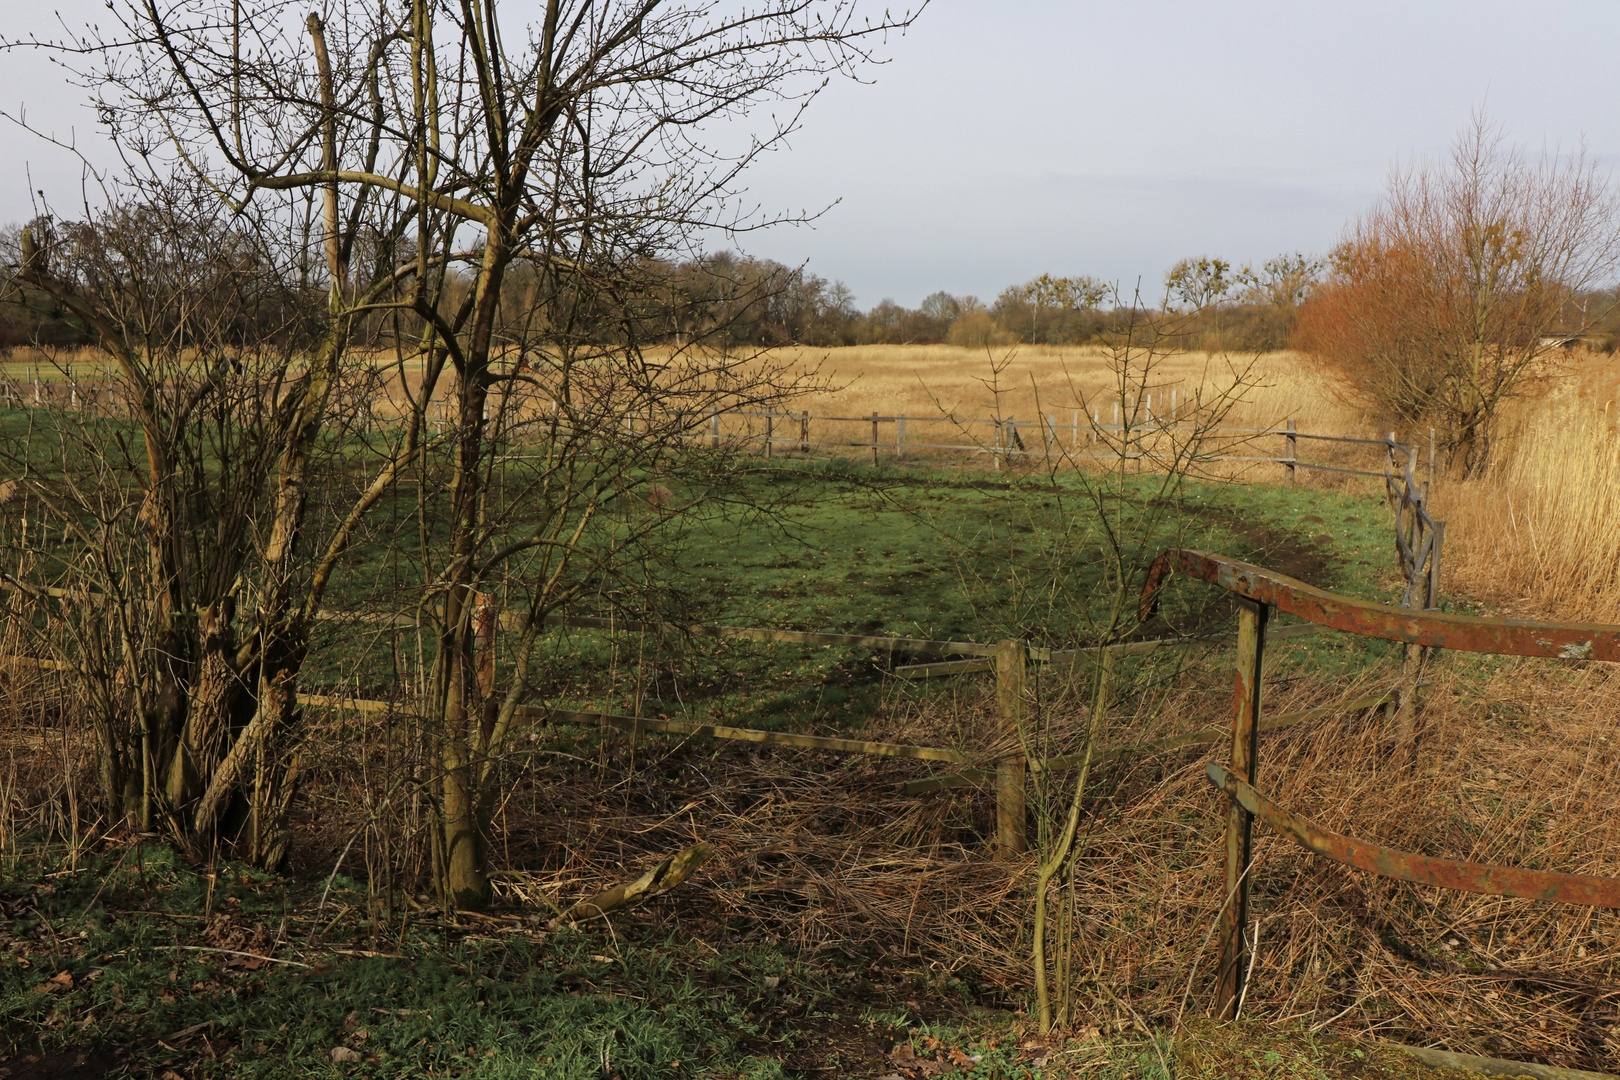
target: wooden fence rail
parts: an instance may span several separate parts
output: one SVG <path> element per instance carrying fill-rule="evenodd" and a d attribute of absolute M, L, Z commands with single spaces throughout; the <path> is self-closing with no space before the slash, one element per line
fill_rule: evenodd
<path fill-rule="evenodd" d="M 914 416 L 874 413 L 862 416 L 826 415 L 796 412 L 713 409 L 685 424 L 690 440 L 717 447 L 728 440 L 758 446 L 768 458 L 783 450 L 807 455 L 814 449 L 869 450 L 874 465 L 885 452 L 897 460 L 916 450 L 987 455 L 996 469 L 1013 460 L 1056 459 L 1061 462 L 1116 460 L 1150 464 L 1157 455 L 1153 445 L 1160 439 L 1183 440 L 1194 432 L 1224 445 L 1226 452 L 1197 455 L 1200 462 L 1230 462 L 1279 465 L 1284 483 L 1294 484 L 1300 469 L 1381 479 L 1386 472 L 1304 460 L 1296 453 L 1299 440 L 1370 446 L 1393 446 L 1392 452 L 1416 464 L 1416 449 L 1390 436 L 1383 438 L 1321 434 L 1299 431 L 1294 419 L 1270 428 L 1197 427 L 1195 411 L 1172 390 L 1135 395 L 1111 403 L 1107 420 L 1100 406 L 1066 410 L 1070 423 L 1059 423 L 1059 412 L 1050 411 L 1029 421 L 1011 417 Z M 125 408 L 124 391 L 116 380 L 78 377 L 69 368 L 54 379 L 41 379 L 38 372 L 21 381 L 0 377 L 0 404 L 7 408 L 64 407 L 74 411 L 117 412 Z M 861 438 L 811 438 L 813 425 L 858 424 Z M 941 425 L 955 430 L 958 441 L 918 441 L 908 436 L 915 428 Z M 1269 437 L 1282 439 L 1279 456 L 1229 452 Z M 358 406 L 357 420 L 364 428 L 383 422 L 363 400 Z M 452 421 L 448 412 L 438 406 L 431 422 L 441 428 Z M 621 418 L 627 431 L 633 430 L 640 415 L 628 412 Z M 1431 430 L 1428 480 L 1433 481 L 1433 434 Z M 725 431 L 744 420 L 745 432 Z M 763 430 L 756 431 L 746 421 L 761 421 Z"/>
<path fill-rule="evenodd" d="M 1345 436 L 1301 432 L 1292 418 L 1278 428 L 1198 427 L 1172 403 L 1169 415 L 1154 415 L 1149 394 L 1146 410 L 1135 423 L 1120 422 L 1118 402 L 1109 421 L 1102 420 L 1100 408 L 1071 411 L 1071 424 L 1059 424 L 1057 412 L 1049 412 L 1022 427 L 1016 417 L 977 417 L 884 415 L 846 416 L 743 410 L 711 411 L 707 440 L 717 446 L 722 440 L 721 417 L 763 420 L 763 431 L 728 436 L 745 444 L 757 444 L 768 457 L 784 446 L 807 454 L 811 448 L 869 449 L 875 465 L 885 449 L 897 460 L 918 449 L 990 455 L 996 468 L 1012 459 L 1109 460 L 1151 461 L 1156 455 L 1151 445 L 1159 438 L 1182 439 L 1193 433 L 1227 444 L 1229 449 L 1270 437 L 1282 438 L 1281 456 L 1216 453 L 1197 455 L 1200 462 L 1224 461 L 1277 464 L 1282 467 L 1284 483 L 1294 484 L 1300 469 L 1375 478 L 1385 478 L 1387 470 L 1353 468 L 1300 459 L 1297 452 L 1298 439 L 1381 448 L 1417 467 L 1417 445 L 1399 442 L 1392 433 L 1385 437 Z M 811 425 L 830 423 L 870 425 L 870 438 L 811 439 Z M 908 426 L 945 424 L 959 431 L 964 441 L 947 443 L 909 441 Z M 1434 430 L 1429 431 L 1428 481 L 1434 480 Z M 882 439 L 879 425 L 893 425 L 894 438 Z M 989 428 L 986 438 L 974 437 L 973 428 Z M 779 421 L 790 434 L 776 434 Z M 1093 449 L 1101 443 L 1111 444 L 1107 450 Z"/>

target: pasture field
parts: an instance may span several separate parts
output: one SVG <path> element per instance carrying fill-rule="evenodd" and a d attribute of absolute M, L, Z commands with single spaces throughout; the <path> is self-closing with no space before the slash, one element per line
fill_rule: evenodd
<path fill-rule="evenodd" d="M 978 787 L 906 796 L 901 783 L 948 769 L 928 763 L 559 726 L 526 731 L 496 847 L 498 907 L 488 916 L 439 912 L 422 891 L 421 867 L 402 860 L 414 813 L 389 803 L 418 738 L 408 717 L 333 711 L 315 717 L 292 863 L 281 876 L 183 861 L 150 838 L 98 834 L 68 786 L 75 754 L 45 686 L 12 684 L 6 702 L 5 834 L 0 836 L 0 1028 L 12 1078 L 28 1076 L 718 1078 L 952 1076 L 975 1080 L 1162 1080 L 1218 1076 L 1457 1079 L 1380 1049 L 1380 1039 L 1610 1071 L 1620 1059 L 1620 914 L 1415 888 L 1315 860 L 1273 836 L 1258 842 L 1254 977 L 1235 1041 L 1198 1024 L 1211 978 L 1208 930 L 1219 904 L 1220 822 L 1203 767 L 1226 750 L 1194 747 L 1108 765 L 1093 779 L 1072 893 L 1075 1010 L 1061 1036 L 1040 1038 L 1027 1020 L 1029 860 L 992 860 L 993 794 Z M 815 455 L 755 463 L 770 516 L 695 515 L 664 587 L 693 622 L 983 641 L 1015 634 L 1039 644 L 1083 644 L 1095 617 L 1101 549 L 1073 481 L 941 458 L 862 464 Z M 1620 686 L 1606 666 L 1444 656 L 1425 693 L 1416 768 L 1395 759 L 1380 715 L 1357 712 L 1265 737 L 1264 783 L 1280 802 L 1334 830 L 1412 851 L 1620 877 Z M 984 674 L 906 683 L 892 666 L 926 659 L 855 650 L 572 630 L 549 634 L 535 698 L 545 704 L 991 751 L 994 684 Z M 1620 620 L 1613 556 L 1620 530 L 1607 362 L 1573 362 L 1539 399 L 1518 404 L 1493 474 L 1439 487 L 1436 517 L 1449 518 L 1446 604 L 1464 610 Z M 1320 476 L 1286 489 L 1257 474 L 1250 482 L 1190 481 L 1170 514 L 1153 517 L 1151 476 L 1129 482 L 1116 519 L 1161 522 L 1141 546 L 1207 546 L 1367 600 L 1393 596 L 1388 514 L 1375 484 Z M 802 351 L 845 389 L 804 407 L 845 415 L 997 408 L 983 358 L 955 349 Z M 1220 723 L 1231 711 L 1231 648 L 1165 650 L 1129 665 L 1103 741 L 1116 746 Z M 1267 713 L 1324 705 L 1390 685 L 1399 662 L 1388 647 L 1324 634 L 1268 651 Z M 1254 358 L 1262 377 L 1231 422 L 1363 435 L 1370 427 L 1290 355 Z M 322 627 L 310 676 L 378 695 L 421 674 L 410 636 L 337 622 Z M 604 923 L 550 930 L 551 913 L 700 839 L 715 845 L 710 863 L 676 893 Z M 1101 370 L 1093 350 L 1018 350 L 1005 370 L 1004 413 L 1031 413 Z M 358 548 L 336 607 L 409 606 L 416 583 L 377 539 Z M 1085 716 L 1061 671 L 1036 678 L 1051 748 L 1072 746 Z M 1170 627 L 1217 628 L 1230 617 L 1215 589 L 1182 583 L 1166 610 Z M 1219 379 L 1219 356 L 1170 358 L 1183 387 Z M 1035 820 L 1056 811 L 1061 793 L 1032 791 Z M 32 832 L 11 815 L 43 792 Z"/>
<path fill-rule="evenodd" d="M 1092 510 L 1075 484 L 1038 478 L 992 480 L 981 470 L 778 462 L 754 480 L 771 514 L 699 513 L 658 569 L 660 593 L 681 598 L 680 622 L 992 643 L 1010 636 L 1058 649 L 1086 644 L 1099 613 L 1100 537 L 1074 523 Z M 659 715 L 701 722 L 846 734 L 863 730 L 897 688 L 890 667 L 934 658 L 844 649 L 558 628 L 544 640 L 535 696 L 556 707 Z M 1186 546 L 1217 550 L 1286 570 L 1314 583 L 1380 599 L 1389 594 L 1384 515 L 1363 496 L 1193 482 L 1174 513 L 1156 516 L 1151 549 Z M 317 629 L 309 681 L 355 685 L 363 696 L 385 696 L 413 677 L 415 634 L 337 619 Z M 416 583 L 399 573 L 391 544 L 359 548 L 351 580 L 371 585 L 332 598 L 338 611 L 413 611 Z M 1230 614 L 1220 597 L 1188 589 L 1177 592 L 1155 634 L 1226 622 Z M 1387 651 L 1382 645 L 1324 639 L 1298 647 L 1316 665 L 1356 667 Z M 1127 500 L 1120 521 L 1129 530 L 1145 508 Z M 1142 482 L 1140 499 L 1154 498 L 1152 482 Z M 907 692 L 932 694 L 926 684 Z"/>

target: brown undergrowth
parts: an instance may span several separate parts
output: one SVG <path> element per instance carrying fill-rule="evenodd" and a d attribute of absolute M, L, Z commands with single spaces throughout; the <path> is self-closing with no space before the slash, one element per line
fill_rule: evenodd
<path fill-rule="evenodd" d="M 991 795 L 973 788 L 907 797 L 900 783 L 943 767 L 793 749 L 578 732 L 538 746 L 502 814 L 498 880 L 502 903 L 539 914 L 637 874 L 658 858 L 699 839 L 715 845 L 715 858 L 683 889 L 597 932 L 667 931 L 704 940 L 756 942 L 815 964 L 818 956 L 871 957 L 910 982 L 874 990 L 873 1006 L 954 990 L 968 1004 L 1021 1010 L 1026 1005 L 1030 864 L 990 859 Z M 1259 947 L 1244 1015 L 1329 1031 L 1591 1069 L 1612 1069 L 1620 1056 L 1620 913 L 1419 888 L 1350 870 L 1304 853 L 1259 826 L 1254 909 Z M 1620 877 L 1620 683 L 1606 664 L 1574 668 L 1512 661 L 1484 674 L 1465 660 L 1441 661 L 1428 691 L 1415 767 L 1395 761 L 1379 716 L 1364 712 L 1265 737 L 1259 787 L 1324 827 L 1408 851 Z M 1130 1025 L 1165 1031 L 1208 1010 L 1213 957 L 1210 929 L 1221 899 L 1218 806 L 1203 764 L 1226 756 L 1220 746 L 1134 760 L 1103 769 L 1089 799 L 1074 888 L 1080 917 L 1072 946 L 1077 1028 Z M 310 770 L 295 873 L 371 875 L 380 899 L 420 887 L 403 801 L 383 803 L 392 749 L 381 717 L 362 756 L 324 738 Z M 1 777 L 10 845 L 27 817 L 65 833 L 95 824 L 52 777 L 90 778 L 40 748 L 69 750 L 50 711 L 11 711 Z M 1226 654 L 1215 654 L 1134 714 L 1111 717 L 1110 744 L 1219 723 L 1224 718 Z M 882 736 L 986 749 L 987 688 L 981 677 L 925 705 L 893 710 Z M 1361 690 L 1303 678 L 1277 678 L 1266 703 L 1269 714 L 1325 703 Z M 1080 729 L 1074 716 L 1051 718 L 1058 743 Z M 1056 710 L 1064 699 L 1051 680 L 1043 688 Z"/>
<path fill-rule="evenodd" d="M 916 987 L 960 986 L 977 1004 L 1024 1009 L 1029 981 L 1027 916 L 1033 864 L 990 859 L 991 795 L 972 788 L 907 797 L 900 783 L 932 770 L 921 763 L 648 736 L 638 743 L 615 733 L 555 745 L 544 771 L 524 778 L 503 812 L 499 886 L 503 903 L 544 913 L 639 873 L 658 858 L 700 839 L 715 845 L 715 857 L 675 895 L 620 918 L 606 934 L 636 927 L 769 945 L 814 963 L 817 955 L 868 956 L 908 969 Z M 1382 879 L 1313 857 L 1258 825 L 1254 912 L 1259 946 L 1244 1015 L 1323 1030 L 1589 1069 L 1612 1069 L 1620 1058 L 1620 913 L 1442 891 Z M 1282 804 L 1332 830 L 1411 852 L 1620 877 L 1620 682 L 1609 667 L 1508 663 L 1483 675 L 1467 661 L 1441 661 L 1428 690 L 1415 766 L 1398 762 L 1379 714 L 1362 712 L 1265 737 L 1259 786 Z M 1226 758 L 1218 746 L 1140 759 L 1103 769 L 1089 799 L 1074 888 L 1080 917 L 1072 945 L 1078 1026 L 1115 1024 L 1167 1030 L 1209 1008 L 1221 864 L 1217 798 L 1204 776 L 1204 762 Z M 1222 723 L 1228 654 L 1216 654 L 1179 688 L 1111 720 L 1111 744 Z M 987 750 L 987 687 L 965 681 L 959 692 L 893 714 L 881 736 Z M 1323 704 L 1364 690 L 1310 679 L 1278 679 L 1266 701 L 1268 714 Z M 326 844 L 303 848 L 309 873 L 326 873 L 355 820 L 322 814 Z M 1081 729 L 1074 716 L 1052 718 L 1058 744 Z"/>

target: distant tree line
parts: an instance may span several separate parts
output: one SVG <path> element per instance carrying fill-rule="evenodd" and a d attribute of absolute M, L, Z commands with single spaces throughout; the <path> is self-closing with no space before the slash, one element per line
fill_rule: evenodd
<path fill-rule="evenodd" d="M 1083 345 L 1124 333 L 1147 334 L 1171 347 L 1264 351 L 1288 347 L 1295 311 L 1324 266 L 1297 253 L 1238 270 L 1220 258 L 1183 259 L 1167 272 L 1162 293 L 1152 301 L 1122 296 L 1116 288 L 1094 277 L 1044 275 L 1006 288 L 989 304 L 975 296 L 936 291 L 912 309 L 885 298 L 863 312 L 843 282 L 830 281 L 801 267 L 720 251 L 683 259 L 646 257 L 612 268 L 621 288 L 598 292 L 574 308 L 569 334 L 605 344 L 627 340 L 679 344 L 700 340 L 742 347 L 767 347 L 792 344 L 827 347 L 879 344 L 949 344 L 971 348 L 1004 347 L 1018 344 Z M 44 293 L 18 289 L 0 309 L 0 350 L 35 344 L 62 345 L 91 344 L 91 336 L 74 315 Z M 552 288 L 540 270 L 527 266 L 509 275 L 502 287 L 501 335 L 513 341 L 533 337 L 532 298 Z M 316 276 L 289 287 L 263 315 L 285 329 L 290 324 L 288 308 L 303 302 L 312 314 L 324 308 L 326 284 Z M 422 330 L 417 319 L 394 312 L 370 315 L 356 333 L 360 342 L 378 345 Z M 451 313 L 462 303 L 475 277 L 468 272 L 461 281 L 451 274 L 441 304 Z M 20 226 L 0 230 L 0 245 L 14 250 Z M 376 258 L 397 259 L 401 254 L 378 242 Z M 262 339 L 264 327 L 241 326 L 242 336 Z M 466 265 L 474 265 L 478 252 L 468 252 Z"/>

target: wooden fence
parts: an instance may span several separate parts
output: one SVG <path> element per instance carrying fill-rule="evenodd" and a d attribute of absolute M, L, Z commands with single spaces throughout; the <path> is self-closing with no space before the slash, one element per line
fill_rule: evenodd
<path fill-rule="evenodd" d="M 1256 786 L 1259 750 L 1262 661 L 1272 614 L 1284 611 L 1326 628 L 1428 648 L 1580 660 L 1620 660 L 1620 627 L 1482 618 L 1387 606 L 1328 593 L 1266 569 L 1206 552 L 1172 549 L 1156 560 L 1141 601 L 1144 618 L 1154 609 L 1159 588 L 1170 573 L 1183 573 L 1234 592 L 1240 602 L 1237 667 L 1229 766 L 1208 765 L 1208 781 L 1226 796 L 1225 897 L 1219 920 L 1221 947 L 1217 975 L 1217 1012 L 1225 1018 L 1235 1017 L 1244 989 L 1247 944 L 1244 934 L 1252 885 L 1252 833 L 1256 818 L 1310 852 L 1366 871 L 1416 883 L 1470 892 L 1620 909 L 1620 880 L 1503 866 L 1490 866 L 1394 850 L 1328 831 L 1276 804 Z"/>
<path fill-rule="evenodd" d="M 1183 446 L 1195 436 L 1215 449 L 1195 455 L 1198 463 L 1231 462 L 1278 466 L 1283 483 L 1294 484 L 1301 470 L 1374 478 L 1385 477 L 1385 471 L 1310 460 L 1299 456 L 1299 441 L 1378 448 L 1388 452 L 1391 469 L 1398 474 L 1406 467 L 1422 470 L 1429 487 L 1435 478 L 1434 431 L 1428 431 L 1426 467 L 1419 443 L 1398 440 L 1393 432 L 1383 437 L 1329 435 L 1301 431 L 1293 419 L 1269 428 L 1201 427 L 1195 411 L 1172 390 L 1147 394 L 1111 401 L 1110 405 L 1047 412 L 1034 418 L 885 415 L 843 416 L 799 412 L 710 409 L 707 414 L 675 418 L 689 441 L 717 447 L 725 443 L 755 448 L 769 459 L 780 453 L 807 455 L 816 450 L 869 452 L 871 461 L 902 460 L 919 451 L 985 457 L 997 471 L 1012 462 L 1042 461 L 1060 465 L 1083 461 L 1122 460 L 1143 468 L 1163 456 L 1163 446 Z M 55 407 L 104 413 L 125 407 L 119 382 L 105 378 L 80 378 L 68 367 L 56 379 L 42 380 L 37 372 L 22 381 L 0 377 L 0 404 L 7 408 Z M 446 402 L 438 401 L 429 418 L 438 430 L 453 421 Z M 364 426 L 383 422 L 364 399 L 358 403 L 357 420 Z M 641 420 L 639 415 L 627 412 L 620 420 L 629 431 Z M 1235 452 L 1259 449 L 1264 442 L 1277 446 L 1277 454 Z"/>
<path fill-rule="evenodd" d="M 894 676 L 911 679 L 989 672 L 996 674 L 995 735 L 1002 746 L 1016 746 L 1031 665 L 1072 666 L 1088 657 L 1138 655 L 1168 648 L 1215 647 L 1231 643 L 1233 634 L 1126 642 L 1085 650 L 1049 649 L 1014 640 L 989 643 L 677 623 L 650 623 L 617 619 L 553 615 L 544 620 L 547 625 L 624 632 L 658 632 L 689 636 L 972 658 L 965 660 L 894 667 Z M 1029 773 L 1060 772 L 1078 766 L 1075 755 L 1027 760 L 1018 749 L 979 755 L 956 749 L 773 731 L 665 718 L 523 705 L 515 716 L 529 722 L 608 727 L 639 734 L 655 732 L 846 753 L 928 760 L 959 766 L 955 772 L 905 783 L 903 790 L 912 795 L 993 781 L 996 794 L 995 850 L 1010 856 L 1026 850 L 1025 795 Z M 520 630 L 523 619 L 514 613 L 496 613 L 487 598 L 477 608 L 480 630 L 478 683 L 486 696 L 495 688 L 495 630 Z M 331 688 L 312 688 L 296 698 L 301 705 L 367 713 L 420 711 L 420 707 L 406 700 L 366 699 Z M 1207 729 L 1168 738 L 1110 748 L 1097 757 L 1103 761 L 1153 754 L 1219 741 L 1225 732 Z M 1394 700 L 1396 689 L 1378 695 L 1348 699 L 1329 706 L 1271 718 L 1268 730 L 1379 706 Z M 319 621 L 347 621 L 404 628 L 419 628 L 418 618 L 410 615 L 324 611 L 315 616 Z M 13 655 L 0 657 L 0 664 L 61 673 L 83 669 L 68 660 Z M 1284 639 L 1319 632 L 1317 625 L 1301 623 L 1276 629 L 1273 638 Z M 50 588 L 39 593 L 55 600 L 69 595 L 66 589 Z"/>
<path fill-rule="evenodd" d="M 980 417 L 884 415 L 847 416 L 713 409 L 694 437 L 716 447 L 727 441 L 757 447 L 768 458 L 780 452 L 808 454 L 814 449 L 869 452 L 874 465 L 885 455 L 899 461 L 920 450 L 986 456 L 997 470 L 1007 462 L 1041 460 L 1051 463 L 1113 459 L 1148 465 L 1161 456 L 1158 445 L 1182 445 L 1195 436 L 1227 451 L 1254 448 L 1263 441 L 1278 439 L 1278 455 L 1213 452 L 1196 454 L 1198 463 L 1241 462 L 1278 465 L 1284 484 L 1294 485 L 1301 470 L 1383 479 L 1385 470 L 1354 468 L 1300 458 L 1299 440 L 1379 448 L 1404 465 L 1424 469 L 1423 449 L 1416 441 L 1400 442 L 1393 433 L 1383 437 L 1341 436 L 1300 431 L 1295 420 L 1269 428 L 1201 427 L 1172 404 L 1170 414 L 1155 416 L 1149 403 L 1143 419 L 1129 423 L 1119 421 L 1119 402 L 1114 402 L 1110 420 L 1104 420 L 1101 407 L 1067 410 L 1069 423 L 1058 423 L 1062 415 L 1054 411 L 1024 422 L 1012 416 Z M 913 439 L 910 434 L 919 427 L 944 428 L 956 438 L 948 442 Z M 1432 486 L 1435 474 L 1435 431 L 1427 433 L 1426 481 Z M 842 425 L 852 438 L 829 437 L 827 425 Z"/>

